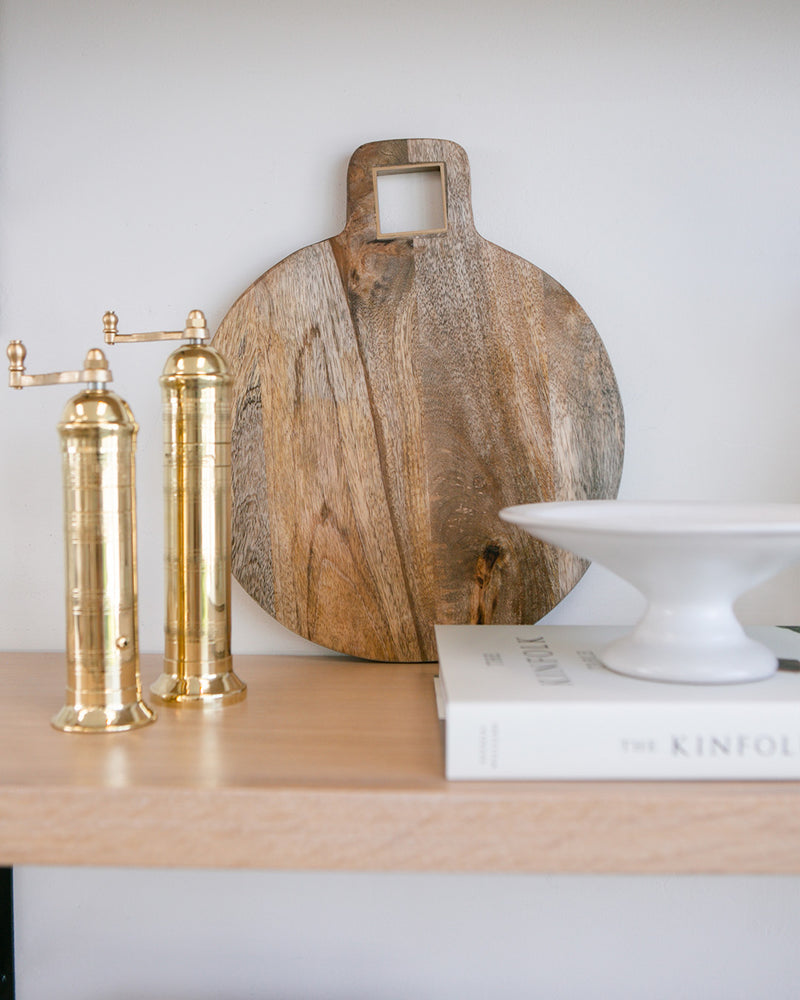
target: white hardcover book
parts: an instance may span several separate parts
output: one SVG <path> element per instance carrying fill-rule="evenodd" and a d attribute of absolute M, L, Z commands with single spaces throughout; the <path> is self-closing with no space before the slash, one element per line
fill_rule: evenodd
<path fill-rule="evenodd" d="M 599 658 L 603 646 L 629 629 L 599 626 L 438 625 L 435 630 L 439 657 L 438 699 L 445 723 L 446 777 L 454 779 L 800 779 L 800 671 L 800 634 L 789 629 L 769 626 L 747 628 L 748 634 L 771 648 L 785 664 L 773 677 L 760 682 L 730 685 L 681 685 L 628 678 L 606 669 Z"/>

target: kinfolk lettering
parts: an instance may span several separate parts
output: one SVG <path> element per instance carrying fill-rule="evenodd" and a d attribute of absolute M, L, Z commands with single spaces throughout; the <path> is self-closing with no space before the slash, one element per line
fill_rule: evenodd
<path fill-rule="evenodd" d="M 671 756 L 686 758 L 713 758 L 726 757 L 749 758 L 792 758 L 800 756 L 800 734 L 747 734 L 740 733 L 722 735 L 706 734 L 684 735 L 673 734 L 670 742 Z"/>
<path fill-rule="evenodd" d="M 571 685 L 571 681 L 560 665 L 556 657 L 548 646 L 543 637 L 528 638 L 516 638 L 522 655 L 533 669 L 537 681 L 543 685 Z"/>

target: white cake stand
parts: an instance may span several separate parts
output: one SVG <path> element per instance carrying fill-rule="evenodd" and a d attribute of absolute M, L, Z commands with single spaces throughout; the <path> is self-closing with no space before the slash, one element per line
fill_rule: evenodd
<path fill-rule="evenodd" d="M 765 679 L 777 669 L 777 659 L 770 650 L 748 637 L 734 614 L 733 603 L 740 595 L 800 559 L 800 504 L 764 504 L 758 505 L 611 501 L 533 503 L 502 509 L 500 518 L 518 525 L 536 537 L 601 564 L 633 584 L 649 601 L 644 615 L 632 632 L 607 646 L 599 654 L 605 665 L 616 672 L 644 679 L 686 683 L 735 683 Z"/>

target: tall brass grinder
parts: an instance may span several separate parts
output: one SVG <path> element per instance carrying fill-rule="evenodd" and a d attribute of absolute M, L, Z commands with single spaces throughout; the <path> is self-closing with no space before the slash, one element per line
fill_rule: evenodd
<path fill-rule="evenodd" d="M 146 725 L 155 719 L 155 713 L 142 701 L 138 645 L 135 485 L 135 444 L 138 427 L 125 400 L 105 386 L 112 377 L 102 350 L 89 350 L 82 370 L 34 375 L 25 374 L 26 349 L 21 341 L 12 341 L 7 350 L 11 388 L 84 383 L 87 387 L 67 402 L 58 429 L 61 441 L 63 474 L 66 608 L 67 681 L 65 705 L 52 721 L 54 728 L 69 732 L 112 732 Z"/>
<path fill-rule="evenodd" d="M 169 355 L 161 377 L 164 442 L 165 568 L 165 637 L 164 672 L 151 687 L 153 697 L 164 704 L 197 706 L 234 703 L 245 697 L 246 686 L 233 671 L 231 651 L 231 376 L 224 358 L 205 341 L 210 337 L 203 312 L 196 310 L 189 313 L 184 331 L 118 334 L 116 313 L 107 312 L 104 317 L 104 339 L 107 344 L 170 340 L 189 340 Z"/>

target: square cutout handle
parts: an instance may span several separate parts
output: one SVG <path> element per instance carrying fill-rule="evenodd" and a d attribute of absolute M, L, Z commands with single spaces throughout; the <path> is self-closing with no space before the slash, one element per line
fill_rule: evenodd
<path fill-rule="evenodd" d="M 376 234 L 378 240 L 425 235 L 444 234 L 447 230 L 447 209 L 445 164 L 440 162 L 373 168 L 373 183 L 375 200 Z"/>

